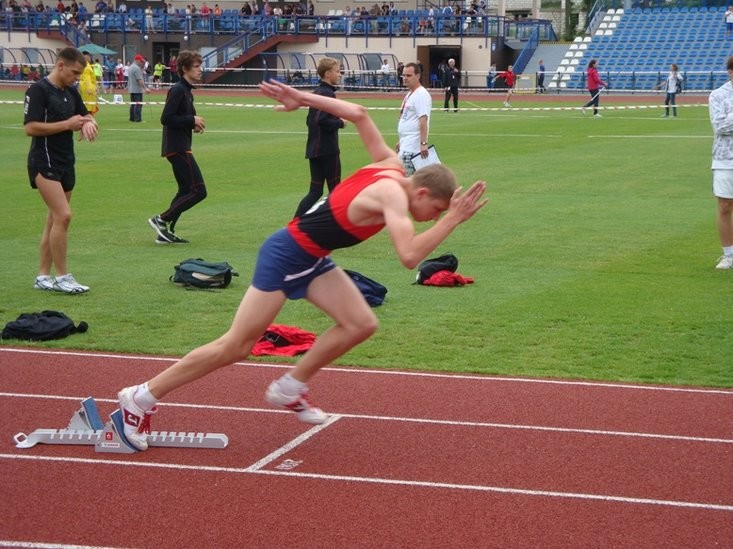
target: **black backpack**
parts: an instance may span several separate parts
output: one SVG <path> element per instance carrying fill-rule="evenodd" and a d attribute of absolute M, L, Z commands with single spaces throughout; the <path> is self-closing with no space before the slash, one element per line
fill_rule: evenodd
<path fill-rule="evenodd" d="M 233 270 L 232 266 L 226 262 L 208 262 L 200 258 L 191 258 L 183 261 L 174 267 L 174 274 L 169 278 L 172 282 L 182 285 L 188 288 L 201 288 L 205 289 L 218 288 L 226 288 L 231 282 L 233 276 L 239 276 L 239 274 Z"/>
<path fill-rule="evenodd" d="M 37 313 L 23 313 L 14 321 L 7 323 L 2 332 L 2 339 L 17 339 L 33 341 L 43 341 L 63 338 L 74 333 L 82 333 L 87 331 L 89 325 L 83 321 L 76 327 L 70 318 L 62 312 L 48 310 Z"/>
<path fill-rule="evenodd" d="M 456 256 L 450 253 L 448 253 L 434 258 L 426 259 L 418 265 L 418 272 L 416 278 L 416 284 L 422 284 L 427 279 L 437 272 L 443 270 L 447 270 L 451 272 L 456 272 L 458 265 L 458 260 Z"/>

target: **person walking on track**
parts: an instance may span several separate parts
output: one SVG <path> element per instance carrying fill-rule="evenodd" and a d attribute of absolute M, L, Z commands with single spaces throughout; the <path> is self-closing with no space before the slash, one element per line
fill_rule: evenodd
<path fill-rule="evenodd" d="M 593 116 L 597 117 L 601 117 L 598 111 L 600 94 L 608 85 L 600 77 L 597 68 L 597 59 L 591 59 L 587 69 L 587 88 L 591 96 L 591 100 L 583 106 L 581 111 L 584 115 L 588 107 L 593 106 Z"/>

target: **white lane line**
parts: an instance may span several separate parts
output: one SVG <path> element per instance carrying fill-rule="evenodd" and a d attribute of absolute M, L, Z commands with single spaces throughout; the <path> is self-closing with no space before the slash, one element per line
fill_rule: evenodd
<path fill-rule="evenodd" d="M 163 469 L 200 471 L 207 472 L 241 474 L 251 474 L 292 477 L 344 482 L 354 482 L 428 488 L 488 492 L 536 497 L 573 499 L 603 501 L 630 504 L 664 506 L 733 512 L 733 505 L 715 504 L 711 503 L 618 496 L 612 495 L 540 490 L 484 485 L 437 482 L 341 475 L 334 475 L 274 470 L 256 470 L 252 471 L 248 468 L 186 465 L 171 463 L 136 462 L 114 459 L 100 459 L 40 456 L 29 456 L 0 453 L 0 459 L 12 459 L 45 462 L 57 462 L 144 467 Z"/>
<path fill-rule="evenodd" d="M 616 431 L 611 430 L 561 427 L 472 421 L 392 416 L 379 416 L 363 414 L 335 413 L 329 415 L 329 419 L 325 425 L 329 425 L 334 422 L 330 418 L 344 418 L 391 422 L 414 423 L 434 425 L 456 426 L 516 430 L 581 434 L 600 436 L 611 436 L 633 438 L 643 438 L 691 442 L 733 444 L 733 439 L 656 433 Z M 162 407 L 172 407 L 205 410 L 262 413 L 293 414 L 287 410 L 263 408 L 167 402 L 158 404 Z M 84 397 L 80 397 L 0 392 L 0 397 L 34 399 L 59 400 L 80 402 Z M 96 398 L 96 402 L 102 402 L 116 404 L 117 400 Z"/>
<path fill-rule="evenodd" d="M 323 424 L 317 425 L 307 431 L 271 453 L 245 469 L 246 472 L 256 472 L 264 467 L 279 457 L 289 452 L 318 433 L 339 420 L 341 416 L 335 415 L 330 415 Z"/>
<path fill-rule="evenodd" d="M 453 374 L 355 368 L 325 367 L 320 371 L 326 371 L 355 374 L 398 376 L 445 379 L 472 380 L 487 382 L 523 383 L 587 387 L 598 388 L 629 389 L 633 390 L 721 395 L 733 397 L 733 390 L 686 387 L 668 387 L 649 385 L 636 385 L 621 383 L 526 378 L 510 377 L 503 377 L 473 374 Z M 127 360 L 175 362 L 179 358 L 128 355 L 88 352 L 29 349 L 15 349 L 2 347 L 0 352 L 88 357 L 95 358 L 109 358 Z M 280 364 L 261 362 L 250 362 L 245 361 L 235 363 L 236 365 L 261 368 L 291 369 L 293 364 Z"/>
<path fill-rule="evenodd" d="M 61 544 L 41 542 L 32 542 L 13 540 L 0 540 L 0 547 L 26 548 L 31 549 L 123 549 L 110 546 L 71 545 L 67 544 Z"/>

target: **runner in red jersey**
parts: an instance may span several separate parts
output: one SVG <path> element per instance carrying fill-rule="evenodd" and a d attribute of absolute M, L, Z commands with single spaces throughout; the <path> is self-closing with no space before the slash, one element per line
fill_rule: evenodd
<path fill-rule="evenodd" d="M 293 111 L 303 107 L 316 108 L 353 123 L 373 162 L 342 182 L 321 202 L 269 237 L 261 247 L 251 285 L 246 292 L 230 328 L 223 336 L 191 352 L 166 370 L 145 383 L 125 388 L 117 396 L 125 419 L 124 434 L 129 443 L 140 450 L 146 450 L 150 416 L 158 400 L 175 389 L 246 357 L 288 299 L 305 298 L 333 319 L 334 325 L 321 334 L 292 370 L 271 384 L 264 395 L 272 405 L 293 410 L 302 422 L 317 424 L 325 422 L 328 415 L 311 403 L 306 383 L 317 371 L 372 335 L 377 329 L 377 318 L 354 283 L 327 255 L 332 250 L 357 244 L 386 228 L 401 264 L 412 270 L 462 223 L 470 218 L 486 204 L 484 181 L 477 181 L 465 192 L 457 185 L 454 174 L 443 165 L 431 165 L 417 171 L 410 177 L 405 177 L 400 157 L 386 143 L 364 107 L 337 99 L 303 92 L 277 82 L 259 84 L 263 94 L 278 101 L 277 111 Z M 413 220 L 435 222 L 422 233 L 415 232 Z"/>

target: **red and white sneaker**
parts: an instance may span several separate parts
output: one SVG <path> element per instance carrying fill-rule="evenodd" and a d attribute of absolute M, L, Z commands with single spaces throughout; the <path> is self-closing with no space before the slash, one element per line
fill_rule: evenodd
<path fill-rule="evenodd" d="M 278 381 L 273 381 L 266 391 L 265 398 L 269 403 L 277 407 L 288 409 L 295 412 L 298 419 L 303 422 L 311 424 L 321 424 L 325 422 L 328 416 L 319 408 L 314 406 L 310 399 L 307 387 L 298 395 L 287 395 L 281 392 L 280 386 Z"/>
<path fill-rule="evenodd" d="M 121 390 L 118 394 L 119 406 L 123 416 L 124 432 L 124 436 L 130 444 L 139 450 L 147 450 L 148 447 L 147 436 L 150 432 L 150 419 L 151 415 L 157 412 L 157 406 L 147 411 L 138 406 L 134 399 L 134 395 L 137 390 L 137 386 L 132 386 Z"/>

